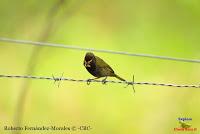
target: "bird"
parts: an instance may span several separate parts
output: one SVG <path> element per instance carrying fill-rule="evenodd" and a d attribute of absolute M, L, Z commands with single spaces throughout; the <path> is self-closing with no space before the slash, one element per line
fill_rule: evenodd
<path fill-rule="evenodd" d="M 106 81 L 107 77 L 115 77 L 120 80 L 123 81 L 127 81 L 116 74 L 115 73 L 113 69 L 102 59 L 97 56 L 96 56 L 91 52 L 87 52 L 84 59 L 84 63 L 83 64 L 89 73 L 95 77 L 97 77 L 93 79 L 99 79 L 97 78 L 105 77 L 104 81 Z"/>
<path fill-rule="evenodd" d="M 191 124 L 186 123 L 182 121 L 179 121 L 181 127 L 184 128 L 190 128 L 191 126 Z"/>

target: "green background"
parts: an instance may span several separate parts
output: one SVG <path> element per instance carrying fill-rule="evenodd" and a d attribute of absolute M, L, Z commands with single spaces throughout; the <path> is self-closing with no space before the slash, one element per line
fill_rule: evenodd
<path fill-rule="evenodd" d="M 200 0 L 124 0 L 59 0 L 0 0 L 0 36 L 17 39 L 57 43 L 71 45 L 75 45 L 86 48 L 104 49 L 137 53 L 143 53 L 166 56 L 196 59 L 200 59 Z M 61 133 L 122 134 L 134 133 L 139 134 L 163 134 L 182 133 L 180 132 L 174 132 L 174 128 L 179 126 L 177 119 L 179 117 L 187 117 L 192 118 L 191 126 L 200 129 L 200 107 L 200 90 L 189 88 L 179 88 L 152 86 L 145 86 L 135 85 L 136 92 L 134 95 L 131 86 L 124 89 L 125 85 L 113 84 L 102 85 L 101 83 L 91 83 L 89 86 L 85 83 L 81 83 L 62 81 L 59 88 L 53 81 L 39 80 L 32 80 L 27 90 L 26 99 L 24 100 L 23 117 L 22 125 L 37 126 L 45 125 L 68 126 L 90 125 L 93 130 L 85 131 L 66 132 L 62 131 L 44 131 L 40 132 L 36 131 L 22 131 L 23 134 L 28 133 Z M 59 48 L 41 47 L 36 47 L 29 45 L 17 45 L 10 43 L 0 42 L 0 74 L 21 75 L 26 75 L 29 68 L 34 67 L 34 71 L 30 75 L 47 76 L 60 76 L 64 71 L 64 77 L 79 79 L 87 79 L 92 77 L 86 70 L 83 65 L 83 59 L 86 52 Z M 127 80 L 131 80 L 134 73 L 136 82 L 149 82 L 183 84 L 199 84 L 200 68 L 200 64 L 171 61 L 138 57 L 131 57 L 127 56 L 102 53 L 94 53 L 98 56 L 105 60 L 115 71 L 119 75 Z M 14 79 L 0 78 L 0 133 L 10 133 L 10 131 L 3 131 L 4 125 L 14 125 L 14 118 L 16 114 L 17 105 L 23 85 L 27 82 L 25 79 Z M 28 63 L 34 50 L 36 54 L 32 57 L 33 62 Z M 116 80 L 113 77 L 108 80 Z"/>

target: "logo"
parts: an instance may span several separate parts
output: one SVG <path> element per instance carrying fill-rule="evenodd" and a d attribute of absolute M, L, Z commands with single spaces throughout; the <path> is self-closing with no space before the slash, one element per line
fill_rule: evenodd
<path fill-rule="evenodd" d="M 184 117 L 186 118 L 180 118 L 179 116 L 178 121 L 179 126 L 174 128 L 174 131 L 192 131 L 190 132 L 195 131 L 197 131 L 197 128 L 192 126 L 191 121 L 192 123 L 192 118 L 188 118 Z"/>

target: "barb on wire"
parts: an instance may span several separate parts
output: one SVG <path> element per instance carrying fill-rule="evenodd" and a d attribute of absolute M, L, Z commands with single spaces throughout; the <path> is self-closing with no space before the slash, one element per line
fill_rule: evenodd
<path fill-rule="evenodd" d="M 126 82 L 127 85 L 124 87 L 126 88 L 130 85 L 132 85 L 132 88 L 135 94 L 135 87 L 134 89 L 135 82 L 135 78 L 133 74 L 132 81 L 133 82 Z"/>
<path fill-rule="evenodd" d="M 169 84 L 160 83 L 146 82 L 134 82 L 134 75 L 133 77 L 133 81 L 126 81 L 128 82 L 121 81 L 105 80 L 100 80 L 90 79 L 90 84 L 91 82 L 102 83 L 109 83 L 122 84 L 133 85 L 131 86 L 138 85 L 144 85 L 161 86 L 173 87 L 182 88 L 200 88 L 200 85 L 185 85 Z M 81 82 L 88 83 L 88 80 L 78 79 L 69 78 L 63 77 L 63 74 L 61 77 L 57 77 L 51 76 L 53 77 L 41 76 L 33 76 L 17 75 L 0 75 L 0 78 L 15 78 L 32 79 L 36 79 L 47 80 L 60 81 L 64 81 Z M 134 86 L 133 89 L 135 92 Z"/>
<path fill-rule="evenodd" d="M 52 76 L 53 80 L 54 78 L 54 84 L 58 81 L 59 81 L 58 85 L 58 89 L 59 88 L 63 77 L 64 73 L 62 73 L 61 77 L 54 77 L 53 73 Z"/>
<path fill-rule="evenodd" d="M 56 44 L 54 43 L 38 42 L 26 40 L 18 40 L 9 38 L 1 37 L 0 36 L 0 41 L 3 42 L 15 43 L 16 46 L 17 44 L 22 45 L 22 44 L 29 45 L 44 46 L 53 47 L 62 48 L 78 50 L 83 51 L 88 51 L 99 52 L 106 53 L 117 54 L 131 56 L 143 57 L 150 58 L 161 59 L 165 60 L 169 60 L 185 62 L 200 63 L 200 59 L 190 59 L 180 58 L 165 56 L 161 56 L 149 54 L 135 53 L 120 51 L 108 50 L 102 49 L 88 48 L 84 48 L 79 46 L 73 45 Z"/>

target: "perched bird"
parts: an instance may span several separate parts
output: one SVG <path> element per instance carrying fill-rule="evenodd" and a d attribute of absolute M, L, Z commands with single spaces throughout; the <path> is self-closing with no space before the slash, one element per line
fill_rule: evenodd
<path fill-rule="evenodd" d="M 122 81 L 126 81 L 124 79 L 115 74 L 112 68 L 104 61 L 100 58 L 96 56 L 92 53 L 91 52 L 87 52 L 85 56 L 84 63 L 85 68 L 86 68 L 89 73 L 96 77 L 95 79 L 102 78 L 100 77 L 104 77 L 106 78 L 104 79 L 105 81 L 108 76 L 111 77 L 115 77 Z"/>

